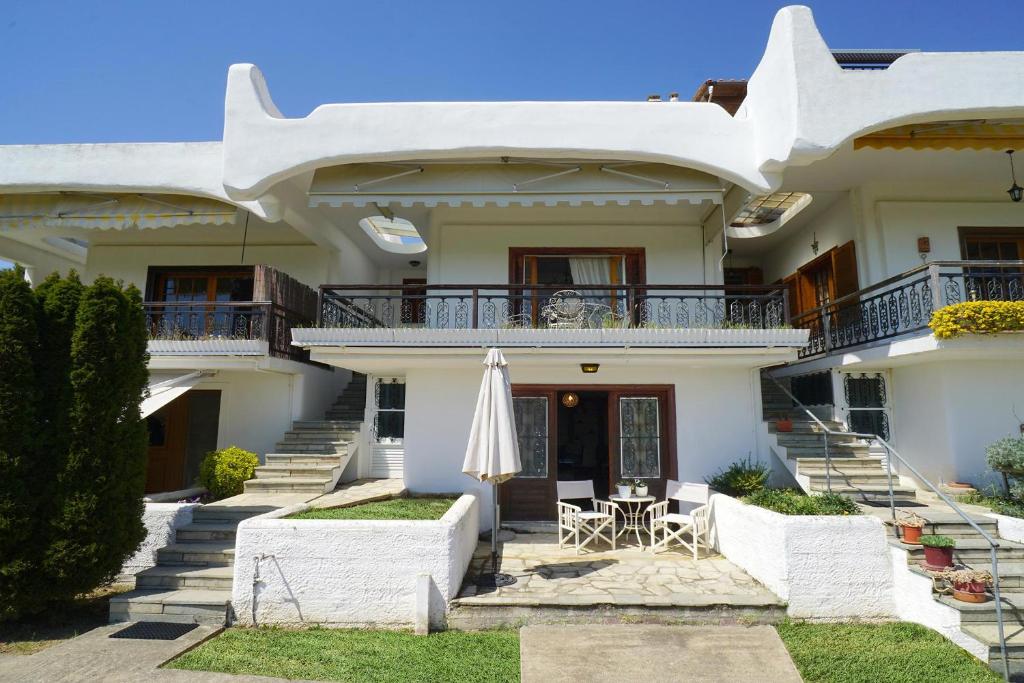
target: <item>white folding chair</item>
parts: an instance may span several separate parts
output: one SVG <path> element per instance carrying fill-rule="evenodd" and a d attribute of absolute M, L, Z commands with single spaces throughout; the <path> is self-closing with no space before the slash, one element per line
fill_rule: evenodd
<path fill-rule="evenodd" d="M 650 517 L 649 525 L 653 552 L 666 549 L 671 542 L 676 542 L 693 552 L 694 559 L 698 559 L 698 547 L 703 546 L 706 550 L 710 549 L 709 538 L 709 485 L 669 480 L 666 485 L 666 500 L 650 505 L 645 513 Z M 674 500 L 695 507 L 685 512 L 675 513 L 669 512 L 669 503 Z M 684 534 L 690 535 L 690 542 L 683 538 Z M 660 530 L 661 538 L 656 538 Z"/>
<path fill-rule="evenodd" d="M 560 550 L 570 539 L 574 540 L 576 553 L 592 542 L 602 539 L 609 543 L 615 549 L 616 528 L 615 505 L 609 501 L 597 500 L 594 491 L 593 482 L 589 480 L 581 481 L 558 481 L 556 485 L 557 489 L 557 500 L 559 546 Z M 579 506 L 563 502 L 565 500 L 587 499 L 592 501 L 593 511 L 585 511 Z M 610 527 L 612 533 L 609 537 L 604 531 Z M 581 533 L 586 535 L 581 539 Z"/>

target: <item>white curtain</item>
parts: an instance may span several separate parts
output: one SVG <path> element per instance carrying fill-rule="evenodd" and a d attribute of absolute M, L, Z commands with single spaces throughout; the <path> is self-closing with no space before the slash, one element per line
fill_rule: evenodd
<path fill-rule="evenodd" d="M 569 262 L 573 283 L 583 285 L 598 285 L 611 283 L 610 259 L 606 257 L 570 257 Z"/>

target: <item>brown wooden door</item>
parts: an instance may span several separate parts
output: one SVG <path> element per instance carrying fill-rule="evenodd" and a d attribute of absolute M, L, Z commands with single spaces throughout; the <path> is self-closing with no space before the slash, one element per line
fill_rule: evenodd
<path fill-rule="evenodd" d="M 186 393 L 146 418 L 149 431 L 149 443 L 146 476 L 146 493 L 178 490 L 184 488 L 184 475 L 186 456 L 188 416 L 188 394 Z"/>
<path fill-rule="evenodd" d="M 526 388 L 520 389 L 513 387 L 513 400 L 516 413 L 516 424 L 519 440 L 520 456 L 523 469 L 520 475 L 502 485 L 500 498 L 503 519 L 522 521 L 549 520 L 555 519 L 556 484 L 558 471 L 557 452 L 557 416 L 556 409 L 557 391 L 550 389 L 539 390 Z"/>
<path fill-rule="evenodd" d="M 677 479 L 675 450 L 674 397 L 670 388 L 645 389 L 639 387 L 610 390 L 609 397 L 610 465 L 611 491 L 620 480 L 640 479 L 648 485 L 648 493 L 660 500 L 664 498 L 667 479 Z M 649 457 L 654 453 L 658 454 L 656 458 Z"/>

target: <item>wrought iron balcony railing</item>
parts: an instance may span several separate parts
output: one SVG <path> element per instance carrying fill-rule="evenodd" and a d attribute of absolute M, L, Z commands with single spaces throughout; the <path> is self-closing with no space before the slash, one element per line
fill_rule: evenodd
<path fill-rule="evenodd" d="M 148 335 L 151 340 L 197 341 L 217 339 L 252 340 L 266 341 L 271 355 L 294 360 L 308 361 L 308 351 L 291 345 L 291 329 L 296 326 L 313 324 L 311 319 L 281 305 L 269 302 L 204 302 L 144 302 L 144 307 Z"/>
<path fill-rule="evenodd" d="M 936 261 L 915 268 L 840 298 L 825 305 L 800 313 L 791 319 L 793 327 L 810 329 L 809 345 L 798 354 L 803 358 L 883 341 L 927 328 L 933 312 L 944 306 L 966 301 L 987 300 L 1011 301 L 1024 300 L 1024 261 Z"/>
<path fill-rule="evenodd" d="M 492 285 L 394 284 L 390 285 L 325 285 L 320 288 L 319 323 L 321 327 L 352 328 L 388 328 L 419 327 L 431 329 L 532 329 L 551 328 L 584 329 L 643 327 L 664 328 L 739 328 L 772 329 L 786 326 L 786 290 L 781 287 L 704 285 Z"/>

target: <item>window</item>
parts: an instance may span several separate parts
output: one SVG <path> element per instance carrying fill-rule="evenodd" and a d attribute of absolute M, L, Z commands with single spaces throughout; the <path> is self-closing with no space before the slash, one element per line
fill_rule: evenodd
<path fill-rule="evenodd" d="M 844 373 L 843 380 L 844 392 L 848 410 L 848 421 L 851 431 L 868 434 L 874 434 L 886 440 L 890 439 L 889 418 L 887 407 L 885 379 L 883 375 L 875 373 L 865 373 L 857 375 Z"/>
<path fill-rule="evenodd" d="M 621 450 L 621 475 L 625 478 L 659 478 L 661 461 L 661 435 L 659 419 L 659 400 L 655 397 L 620 397 L 619 402 Z"/>
<path fill-rule="evenodd" d="M 225 304 L 252 301 L 254 292 L 254 270 L 250 268 L 236 269 L 158 268 L 149 270 L 149 300 L 171 304 L 155 310 L 153 324 L 161 327 L 161 333 L 173 332 L 194 336 L 247 336 L 254 321 L 251 307 Z"/>
<path fill-rule="evenodd" d="M 548 398 L 543 396 L 513 397 L 513 405 L 522 469 L 518 477 L 523 478 L 546 478 L 548 474 Z"/>
<path fill-rule="evenodd" d="M 375 440 L 379 443 L 401 443 L 404 438 L 405 386 L 404 378 L 379 378 L 375 381 L 374 390 L 374 409 L 373 432 Z"/>
<path fill-rule="evenodd" d="M 855 292 L 859 289 L 856 254 L 854 242 L 850 241 L 840 246 L 835 247 L 797 269 L 797 272 L 781 280 L 789 289 L 789 303 L 791 314 L 796 315 L 824 305 Z M 855 300 L 839 305 L 844 309 L 857 307 Z"/>
<path fill-rule="evenodd" d="M 1024 259 L 1024 228 L 960 228 L 962 258 L 971 261 L 1015 261 Z M 1024 300 L 1024 268 L 1015 266 L 978 266 L 964 269 L 964 295 L 967 300 Z"/>

